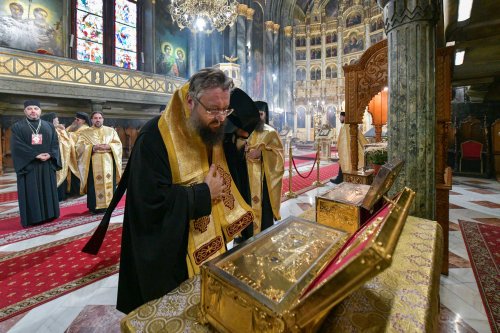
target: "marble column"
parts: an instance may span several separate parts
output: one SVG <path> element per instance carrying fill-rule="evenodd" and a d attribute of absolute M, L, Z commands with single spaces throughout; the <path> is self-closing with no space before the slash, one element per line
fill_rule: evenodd
<path fill-rule="evenodd" d="M 438 9 L 436 0 L 378 0 L 378 4 L 383 7 L 385 27 L 388 39 L 388 70 L 389 92 L 388 133 L 388 159 L 402 158 L 405 162 L 403 168 L 393 187 L 393 191 L 398 191 L 407 186 L 416 192 L 415 201 L 410 211 L 411 215 L 435 220 L 435 197 L 436 193 L 435 168 L 435 129 L 436 123 L 435 100 L 435 57 L 436 49 L 435 34 Z"/>
<path fill-rule="evenodd" d="M 237 25 L 235 22 L 229 29 L 229 43 L 228 41 L 229 47 L 229 53 L 227 56 L 231 57 L 235 57 L 237 54 L 236 42 L 237 36 L 236 38 L 237 30 Z"/>
<path fill-rule="evenodd" d="M 248 84 L 246 86 L 246 91 L 249 96 L 254 96 L 253 86 L 250 82 L 252 81 L 254 76 L 253 73 L 254 68 L 253 67 L 253 52 L 252 43 L 253 21 L 253 17 L 255 10 L 251 8 L 247 8 L 246 13 L 246 50 L 247 64 L 246 68 L 241 67 L 241 73 L 245 75 L 245 81 L 248 81 Z"/>
<path fill-rule="evenodd" d="M 343 27 L 339 25 L 337 31 L 337 55 L 338 53 L 337 62 L 337 97 L 338 105 L 337 110 L 345 111 L 342 104 L 345 100 L 344 81 L 345 81 L 343 71 L 342 65 L 343 55 Z M 337 131 L 337 136 L 340 130 L 340 125 L 335 125 L 339 127 Z M 337 120 L 336 124 L 340 124 L 337 113 Z"/>
<path fill-rule="evenodd" d="M 273 111 L 274 106 L 273 103 L 273 46 L 274 22 L 270 21 L 266 21 L 265 24 L 264 52 L 264 71 L 265 75 L 264 88 L 264 96 L 265 100 L 268 104 L 270 111 Z"/>
<path fill-rule="evenodd" d="M 198 32 L 197 34 L 196 32 L 197 46 L 197 51 L 198 61 L 197 65 L 198 69 L 202 69 L 206 67 L 205 64 L 205 39 L 208 35 L 204 32 Z"/>
<path fill-rule="evenodd" d="M 274 73 L 273 80 L 273 109 L 275 109 L 282 106 L 279 102 L 280 92 L 281 92 L 280 85 L 283 79 L 280 74 L 279 69 L 280 50 L 279 43 L 279 31 L 280 25 L 275 23 L 273 26 L 273 75 Z"/>
<path fill-rule="evenodd" d="M 236 54 L 238 58 L 237 62 L 240 66 L 240 71 L 241 89 L 246 91 L 246 75 L 243 74 L 247 71 L 243 70 L 247 67 L 246 50 L 246 41 L 247 37 L 246 30 L 246 12 L 248 8 L 247 5 L 239 4 L 237 8 L 238 15 L 236 23 L 237 27 L 236 36 Z"/>
<path fill-rule="evenodd" d="M 188 59 L 189 72 L 190 74 L 191 75 L 197 72 L 199 68 L 197 66 L 197 60 L 199 56 L 198 52 L 197 43 L 196 33 L 190 30 L 189 35 L 189 39 L 188 43 L 190 52 Z"/>
<path fill-rule="evenodd" d="M 288 125 L 290 117 L 293 117 L 294 104 L 293 91 L 293 86 L 295 71 L 295 66 L 294 53 L 293 51 L 295 43 L 295 39 L 293 37 L 293 30 L 292 26 L 287 26 L 283 28 L 284 34 L 284 57 L 282 63 L 282 68 L 283 76 L 282 80 L 283 84 L 284 96 L 283 105 L 287 120 L 286 125 Z"/>
<path fill-rule="evenodd" d="M 364 22 L 365 24 L 365 50 L 371 46 L 370 31 L 370 18 L 366 18 Z"/>
<path fill-rule="evenodd" d="M 155 38 L 143 38 L 142 53 L 137 54 L 137 60 L 138 68 L 145 72 L 155 73 L 155 48 L 154 44 Z M 145 1 L 143 7 L 143 34 L 146 36 L 154 36 L 155 32 L 155 2 Z M 162 52 L 159 49 L 158 52 Z"/>

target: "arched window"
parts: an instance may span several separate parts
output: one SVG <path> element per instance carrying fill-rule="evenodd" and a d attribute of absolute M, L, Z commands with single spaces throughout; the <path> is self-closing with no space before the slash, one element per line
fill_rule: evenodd
<path fill-rule="evenodd" d="M 76 39 L 73 49 L 73 57 L 79 60 L 102 64 L 106 64 L 129 69 L 138 69 L 139 60 L 138 55 L 140 51 L 138 43 L 139 39 L 138 27 L 140 26 L 138 19 L 138 5 L 136 0 L 110 0 L 106 1 L 100 0 L 87 1 L 83 0 L 75 0 L 75 5 L 73 9 L 73 26 L 72 31 L 73 35 Z"/>
<path fill-rule="evenodd" d="M 316 80 L 316 73 L 315 69 L 311 69 L 310 74 L 310 80 L 312 81 Z"/>
<path fill-rule="evenodd" d="M 331 79 L 331 69 L 332 68 L 328 67 L 326 69 L 326 79 Z"/>
<path fill-rule="evenodd" d="M 321 70 L 322 69 L 318 68 L 316 70 L 316 80 L 321 80 Z"/>

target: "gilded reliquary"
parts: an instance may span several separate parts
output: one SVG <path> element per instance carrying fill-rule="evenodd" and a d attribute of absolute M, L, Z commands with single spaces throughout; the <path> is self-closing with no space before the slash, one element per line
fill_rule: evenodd
<path fill-rule="evenodd" d="M 316 198 L 316 222 L 345 231 L 351 235 L 355 232 L 380 208 L 382 204 L 380 200 L 383 196 L 391 187 L 399 173 L 404 161 L 397 160 L 383 165 L 371 185 L 359 184 L 344 182 L 332 189 Z"/>
<path fill-rule="evenodd" d="M 345 232 L 294 217 L 289 218 L 236 248 L 202 266 L 201 306 L 202 322 L 208 323 L 222 332 L 313 332 L 318 329 L 331 308 L 369 279 L 390 265 L 392 254 L 407 215 L 408 209 L 414 195 L 413 191 L 406 189 L 394 201 L 388 202 L 364 227 L 348 239 Z"/>

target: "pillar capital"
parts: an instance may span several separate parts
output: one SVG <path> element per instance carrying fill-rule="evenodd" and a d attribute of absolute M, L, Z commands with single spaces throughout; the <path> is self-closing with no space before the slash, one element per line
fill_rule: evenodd
<path fill-rule="evenodd" d="M 255 12 L 255 10 L 249 7 L 248 7 L 246 11 L 246 16 L 247 20 L 253 20 L 253 16 Z"/>
<path fill-rule="evenodd" d="M 238 4 L 237 9 L 237 14 L 241 16 L 246 16 L 246 12 L 248 8 L 248 6 L 244 4 Z"/>
<path fill-rule="evenodd" d="M 426 21 L 435 22 L 439 19 L 440 12 L 437 5 L 437 0 L 381 0 L 377 0 L 379 5 L 383 8 L 384 12 L 385 28 L 386 34 L 393 29 L 406 24 L 418 21 Z"/>
<path fill-rule="evenodd" d="M 273 30 L 274 34 L 277 34 L 279 31 L 280 25 L 276 23 L 273 25 Z"/>
<path fill-rule="evenodd" d="M 274 22 L 272 21 L 266 21 L 265 23 L 265 27 L 266 31 L 272 32 L 274 29 Z"/>
<path fill-rule="evenodd" d="M 291 26 L 286 26 L 283 28 L 285 37 L 292 37 L 293 29 L 293 27 Z"/>

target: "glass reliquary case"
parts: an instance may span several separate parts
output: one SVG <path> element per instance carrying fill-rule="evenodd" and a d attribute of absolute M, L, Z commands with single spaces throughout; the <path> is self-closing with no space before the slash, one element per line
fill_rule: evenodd
<path fill-rule="evenodd" d="M 393 200 L 389 201 L 359 230 L 349 237 L 346 232 L 295 217 L 290 217 L 239 246 L 212 260 L 202 266 L 201 301 L 200 306 L 202 323 L 208 323 L 220 332 L 315 332 L 320 326 L 331 308 L 371 278 L 378 274 L 390 265 L 393 253 L 414 197 L 413 190 L 406 188 Z"/>
<path fill-rule="evenodd" d="M 345 231 L 351 235 L 355 232 L 372 216 L 373 212 L 378 210 L 382 204 L 381 199 L 391 187 L 399 173 L 404 163 L 400 159 L 383 165 L 371 185 L 359 184 L 344 182 L 325 193 L 316 197 L 316 222 Z"/>

